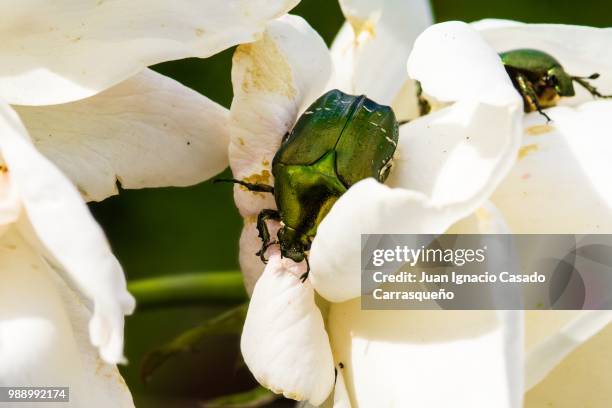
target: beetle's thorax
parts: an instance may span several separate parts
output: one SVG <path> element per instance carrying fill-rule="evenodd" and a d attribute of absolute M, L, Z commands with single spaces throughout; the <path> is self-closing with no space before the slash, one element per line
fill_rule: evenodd
<path fill-rule="evenodd" d="M 548 72 L 548 76 L 552 79 L 551 87 L 552 85 L 559 96 L 568 97 L 574 96 L 575 94 L 572 77 L 568 74 L 565 71 L 561 66 L 551 68 Z"/>

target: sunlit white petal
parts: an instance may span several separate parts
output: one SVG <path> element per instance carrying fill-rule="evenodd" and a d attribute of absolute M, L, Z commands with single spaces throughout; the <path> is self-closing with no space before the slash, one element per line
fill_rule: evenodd
<path fill-rule="evenodd" d="M 32 145 L 23 126 L 16 113 L 5 105 L 0 107 L 0 150 L 14 182 L 36 237 L 31 240 L 40 241 L 52 259 L 59 264 L 73 282 L 94 304 L 94 313 L 90 323 L 91 342 L 100 348 L 101 355 L 109 364 L 122 360 L 124 315 L 130 313 L 134 307 L 134 300 L 126 289 L 126 283 L 121 267 L 113 255 L 101 229 L 94 220 L 78 192 L 67 178 Z"/>
<path fill-rule="evenodd" d="M 2 2 L 0 6 L 2 41 L 0 45 L 0 56 L 3 62 L 0 68 L 0 97 L 12 104 L 43 105 L 68 102 L 90 96 L 122 81 L 150 65 L 164 61 L 192 57 L 207 57 L 234 45 L 255 40 L 265 27 L 266 22 L 283 14 L 297 4 L 298 0 L 228 0 L 224 1 L 206 0 L 63 0 L 50 2 L 42 0 Z"/>
<path fill-rule="evenodd" d="M 407 79 L 405 65 L 416 37 L 433 22 L 428 0 L 341 0 L 340 4 L 347 21 L 340 31 L 332 46 L 332 53 L 337 71 L 337 86 L 349 93 L 358 94 L 366 94 L 378 103 L 390 105 L 393 99 Z M 381 75 L 381 66 L 384 67 L 384 75 Z"/>
<path fill-rule="evenodd" d="M 4 227 L 17 220 L 21 210 L 21 205 L 15 183 L 11 181 L 11 178 L 7 168 L 0 164 L 0 235 L 2 232 Z"/>
<path fill-rule="evenodd" d="M 612 233 L 612 187 L 606 175 L 612 174 L 612 140 L 609 136 L 612 131 L 612 101 L 593 101 L 576 108 L 558 107 L 546 110 L 554 121 L 547 125 L 542 123 L 542 118 L 536 113 L 525 115 L 525 134 L 517 163 L 492 197 L 493 202 L 502 212 L 513 232 L 528 233 Z"/>
<path fill-rule="evenodd" d="M 60 105 L 40 107 L 15 107 L 39 150 L 55 163 L 76 185 L 86 199 L 99 201 L 117 192 L 117 182 L 124 188 L 134 188 L 191 185 L 202 181 L 222 171 L 227 165 L 227 124 L 228 110 L 173 80 L 149 70 L 145 71 L 95 96 L 79 101 Z"/>
<path fill-rule="evenodd" d="M 90 344 L 87 327 L 90 313 L 77 297 L 57 276 L 55 272 L 43 258 L 21 238 L 14 227 L 0 239 L 0 276 L 3 282 L 0 286 L 0 380 L 1 386 L 65 386 L 70 388 L 70 401 L 72 405 L 98 408 L 115 407 L 133 407 L 131 396 L 116 367 L 109 365 L 99 359 L 97 349 Z"/>
<path fill-rule="evenodd" d="M 522 387 L 513 383 L 509 376 L 518 374 L 508 367 L 513 360 L 520 359 L 520 336 L 515 330 L 515 325 L 506 327 L 494 312 L 438 311 L 361 311 L 359 298 L 346 303 L 332 304 L 328 321 L 334 356 L 346 366 L 343 371 L 349 392 L 359 406 L 470 407 L 519 407 Z M 513 337 L 519 347 L 509 341 Z"/>
<path fill-rule="evenodd" d="M 305 271 L 304 266 L 287 259 L 282 260 L 277 250 L 271 257 L 263 274 L 257 282 L 250 302 L 241 340 L 241 349 L 245 362 L 257 380 L 266 387 L 289 398 L 297 400 L 308 400 L 314 405 L 318 405 L 325 401 L 334 386 L 334 365 L 328 338 L 321 314 L 314 301 L 314 291 L 308 282 L 302 283 L 299 277 Z"/>
<path fill-rule="evenodd" d="M 267 184 L 272 183 L 271 163 L 285 133 L 292 128 L 301 110 L 322 94 L 331 72 L 331 60 L 324 41 L 302 18 L 289 15 L 270 23 L 259 42 L 239 46 L 234 56 L 232 70 L 234 97 L 230 112 L 230 125 L 231 139 L 229 151 L 231 167 L 235 178 Z M 263 208 L 274 208 L 274 200 L 270 194 L 248 192 L 244 188 L 236 187 L 235 192 L 236 203 L 242 215 L 256 214 Z"/>

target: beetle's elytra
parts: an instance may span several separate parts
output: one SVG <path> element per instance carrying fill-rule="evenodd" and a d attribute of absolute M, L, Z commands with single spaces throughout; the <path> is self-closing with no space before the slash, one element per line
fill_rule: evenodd
<path fill-rule="evenodd" d="M 307 259 L 306 254 L 316 233 L 318 225 L 327 214 L 337 199 L 355 183 L 371 176 L 382 182 L 387 178 L 398 140 L 398 123 L 391 108 L 376 103 L 363 95 L 357 96 L 345 94 L 337 89 L 326 93 L 313 103 L 300 117 L 291 131 L 285 137 L 272 162 L 272 173 L 274 177 L 274 186 L 249 183 L 237 180 L 230 180 L 254 191 L 274 193 L 277 210 L 267 209 L 260 212 L 257 222 L 257 229 L 263 242 L 261 250 L 257 253 L 265 263 L 264 253 L 269 245 L 279 243 L 282 256 L 300 262 Z M 281 221 L 281 227 L 277 235 L 277 241 L 272 241 L 266 223 L 270 219 Z"/>
<path fill-rule="evenodd" d="M 575 95 L 573 81 L 584 87 L 593 97 L 608 98 L 611 95 L 603 95 L 587 81 L 599 78 L 597 73 L 584 77 L 573 76 L 567 73 L 559 62 L 552 56 L 542 51 L 531 49 L 518 49 L 500 53 L 501 60 L 515 87 L 524 99 L 524 112 L 537 111 L 549 120 L 551 119 L 543 112 L 543 108 L 555 106 L 560 97 L 570 97 Z"/>

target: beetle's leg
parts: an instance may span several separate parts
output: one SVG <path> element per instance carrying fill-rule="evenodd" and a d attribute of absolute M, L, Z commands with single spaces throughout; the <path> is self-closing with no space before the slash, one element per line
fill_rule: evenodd
<path fill-rule="evenodd" d="M 520 73 L 515 74 L 516 83 L 518 86 L 521 94 L 529 106 L 533 107 L 542 115 L 547 119 L 547 123 L 551 121 L 550 117 L 545 113 L 540 105 L 535 91 L 529 81 L 524 75 Z"/>
<path fill-rule="evenodd" d="M 262 248 L 258 251 L 257 251 L 255 255 L 259 256 L 263 263 L 267 265 L 268 259 L 266 259 L 264 255 L 268 248 L 273 245 L 278 244 L 279 244 L 279 241 L 275 240 L 276 241 L 270 241 L 267 243 L 263 244 Z"/>
<path fill-rule="evenodd" d="M 612 95 L 602 95 L 595 87 L 590 84 L 587 80 L 593 80 L 598 78 L 600 74 L 596 73 L 588 77 L 581 77 L 573 76 L 572 79 L 586 89 L 593 97 L 602 98 L 612 98 Z"/>
<path fill-rule="evenodd" d="M 301 275 L 300 280 L 304 283 L 308 277 L 310 270 L 310 266 L 308 258 L 308 256 L 305 256 L 304 259 L 306 263 L 307 267 L 307 269 L 305 273 Z"/>
<path fill-rule="evenodd" d="M 267 263 L 267 259 L 265 257 L 265 253 L 267 249 L 270 245 L 274 244 L 276 242 L 270 242 L 270 234 L 266 222 L 268 220 L 280 220 L 280 214 L 277 210 L 267 209 L 263 209 L 258 215 L 257 220 L 256 227 L 258 231 L 258 235 L 262 240 L 262 246 L 260 250 L 256 253 L 264 263 Z"/>
<path fill-rule="evenodd" d="M 274 187 L 272 186 L 260 183 L 250 183 L 235 179 L 214 179 L 213 182 L 216 183 L 223 182 L 227 182 L 241 185 L 245 187 L 250 191 L 259 192 L 274 193 Z"/>

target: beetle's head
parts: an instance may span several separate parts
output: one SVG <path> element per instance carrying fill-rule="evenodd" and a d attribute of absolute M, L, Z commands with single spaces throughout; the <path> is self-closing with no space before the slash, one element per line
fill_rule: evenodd
<path fill-rule="evenodd" d="M 305 256 L 305 252 L 308 248 L 307 244 L 304 239 L 303 235 L 298 233 L 295 229 L 285 226 L 283 226 L 278 232 L 278 238 L 282 257 L 288 258 L 298 263 L 304 260 Z"/>
<path fill-rule="evenodd" d="M 571 76 L 567 74 L 561 66 L 556 66 L 548 70 L 548 78 L 550 85 L 554 88 L 556 92 L 559 96 L 563 96 L 570 97 L 575 95 L 573 84 L 573 80 Z"/>

